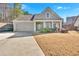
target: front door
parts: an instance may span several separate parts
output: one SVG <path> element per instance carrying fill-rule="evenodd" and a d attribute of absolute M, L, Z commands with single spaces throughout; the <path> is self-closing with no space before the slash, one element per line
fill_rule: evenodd
<path fill-rule="evenodd" d="M 43 29 L 43 22 L 36 22 L 36 31 L 39 31 Z"/>

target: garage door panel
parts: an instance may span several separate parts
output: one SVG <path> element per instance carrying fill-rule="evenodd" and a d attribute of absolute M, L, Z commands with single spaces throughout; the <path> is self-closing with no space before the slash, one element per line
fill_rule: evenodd
<path fill-rule="evenodd" d="M 20 22 L 16 23 L 16 31 L 34 31 L 34 24 L 31 22 Z"/>

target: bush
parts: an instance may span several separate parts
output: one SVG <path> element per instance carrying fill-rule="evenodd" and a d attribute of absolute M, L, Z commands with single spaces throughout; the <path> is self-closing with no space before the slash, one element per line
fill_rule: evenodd
<path fill-rule="evenodd" d="M 56 29 L 48 28 L 44 28 L 40 30 L 41 33 L 45 33 L 54 32 L 56 31 Z"/>
<path fill-rule="evenodd" d="M 40 30 L 40 32 L 45 33 L 49 32 L 49 29 L 48 28 L 44 28 Z"/>
<path fill-rule="evenodd" d="M 52 32 L 55 32 L 56 30 L 56 28 L 51 29 Z"/>
<path fill-rule="evenodd" d="M 69 31 L 66 29 L 62 28 L 61 33 L 67 33 Z"/>

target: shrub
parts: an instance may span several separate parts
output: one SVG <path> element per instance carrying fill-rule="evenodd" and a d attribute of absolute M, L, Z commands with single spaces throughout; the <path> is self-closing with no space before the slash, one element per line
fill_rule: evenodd
<path fill-rule="evenodd" d="M 67 33 L 69 31 L 66 29 L 62 28 L 61 33 Z"/>
<path fill-rule="evenodd" d="M 54 32 L 56 31 L 56 29 L 48 28 L 44 28 L 40 30 L 41 33 L 45 33 Z"/>
<path fill-rule="evenodd" d="M 57 30 L 55 28 L 51 28 L 50 31 L 51 32 L 55 32 Z"/>
<path fill-rule="evenodd" d="M 48 28 L 44 28 L 40 30 L 40 32 L 45 33 L 49 32 L 49 29 Z"/>

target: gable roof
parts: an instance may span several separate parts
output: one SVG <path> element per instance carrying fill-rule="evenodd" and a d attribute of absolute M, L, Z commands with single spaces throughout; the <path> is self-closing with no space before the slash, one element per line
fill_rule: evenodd
<path fill-rule="evenodd" d="M 21 15 L 17 18 L 15 19 L 18 20 L 28 20 L 26 21 L 30 20 L 28 21 L 37 20 L 61 20 L 62 18 L 55 13 L 51 8 L 47 7 L 47 8 L 40 13 L 41 14 L 29 15 Z M 49 18 L 46 17 L 46 13 L 49 12 L 51 15 L 51 17 Z"/>
<path fill-rule="evenodd" d="M 67 21 L 65 25 L 67 25 L 74 24 L 79 16 L 73 16 L 65 18 L 67 19 Z"/>
<path fill-rule="evenodd" d="M 58 20 L 62 18 L 54 12 L 50 7 L 46 7 L 48 8 L 44 8 L 46 9 L 44 10 L 39 14 L 36 14 L 34 18 L 34 20 L 45 20 L 43 19 L 47 20 L 45 19 L 49 20 L 47 19 L 52 20 L 50 19 L 54 20 Z M 48 11 L 51 15 L 51 17 L 50 18 L 46 18 L 46 15 L 45 15 Z"/>
<path fill-rule="evenodd" d="M 74 21 L 74 26 L 79 26 L 79 15 L 78 15 L 75 22 Z"/>
<path fill-rule="evenodd" d="M 50 12 L 55 16 L 61 18 L 56 12 L 49 7 L 48 7 L 42 12 L 46 13 L 44 12 Z"/>

